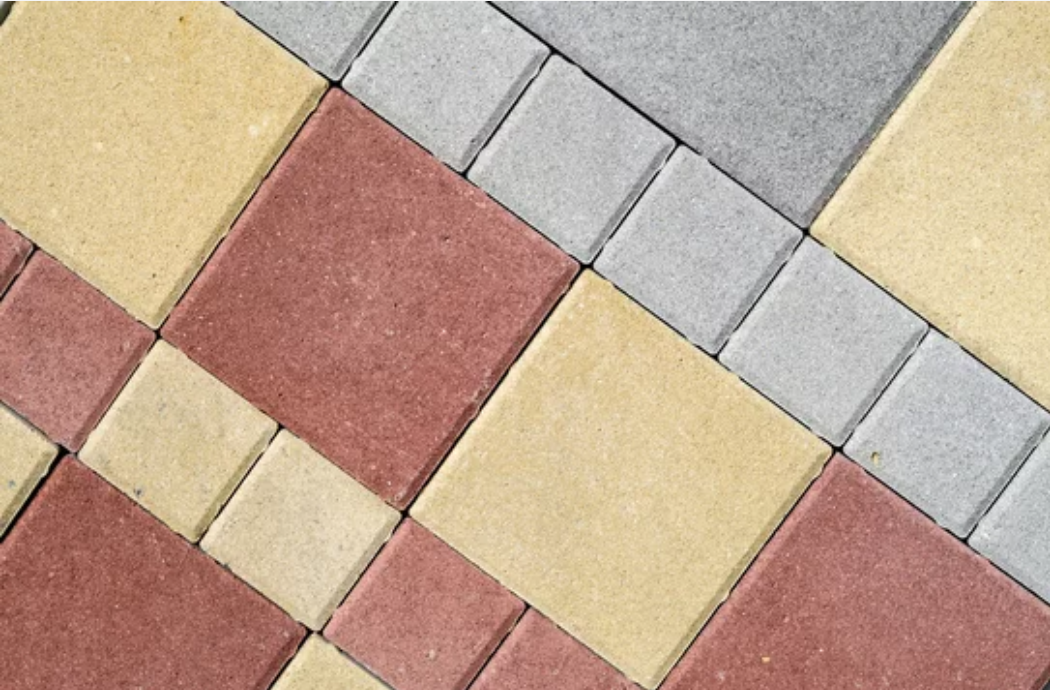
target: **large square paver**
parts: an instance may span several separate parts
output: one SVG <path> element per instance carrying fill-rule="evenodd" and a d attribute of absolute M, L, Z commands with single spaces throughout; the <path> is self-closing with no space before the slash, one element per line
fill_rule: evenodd
<path fill-rule="evenodd" d="M 6 224 L 0 221 L 0 296 L 4 292 L 22 268 L 32 249 L 31 243 L 23 237 L 9 228 Z"/>
<path fill-rule="evenodd" d="M 387 690 L 387 686 L 352 661 L 318 635 L 310 635 L 271 690 Z"/>
<path fill-rule="evenodd" d="M 322 93 L 326 82 L 218 3 L 55 4 L 17 4 L 0 32 L 0 180 L 0 216 L 148 325 L 158 327 Z"/>
<path fill-rule="evenodd" d="M 820 468 L 830 452 L 825 444 L 589 270 L 574 285 L 412 508 L 414 517 L 636 682 L 651 688 L 658 684 Z"/>
<path fill-rule="evenodd" d="M 0 538 L 4 535 L 16 514 L 45 473 L 59 451 L 46 437 L 7 408 L 0 404 Z"/>
<path fill-rule="evenodd" d="M 216 376 L 398 508 L 407 505 L 571 280 L 577 266 L 572 260 L 347 95 L 333 89 L 291 147 L 164 328 L 165 337 Z"/>

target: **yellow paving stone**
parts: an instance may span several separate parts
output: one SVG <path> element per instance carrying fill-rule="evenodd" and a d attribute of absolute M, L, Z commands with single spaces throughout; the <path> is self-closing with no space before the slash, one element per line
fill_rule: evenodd
<path fill-rule="evenodd" d="M 310 635 L 296 655 L 286 668 L 271 690 L 386 690 L 387 686 L 375 678 L 340 652 L 318 635 Z"/>
<path fill-rule="evenodd" d="M 0 404 L 0 538 L 4 534 L 18 511 L 57 455 L 58 449 L 42 434 L 6 407 Z"/>
<path fill-rule="evenodd" d="M 0 216 L 150 326 L 158 326 L 324 91 L 325 81 L 219 3 L 17 3 L 0 33 Z"/>
<path fill-rule="evenodd" d="M 158 340 L 80 452 L 79 458 L 174 530 L 191 541 L 197 541 L 277 430 L 276 423 L 166 342 Z"/>
<path fill-rule="evenodd" d="M 813 226 L 813 234 L 1044 405 L 1050 405 L 1050 194 L 1050 7 L 1041 3 L 993 3 L 974 7 Z"/>
<path fill-rule="evenodd" d="M 595 274 L 584 272 L 439 470 L 411 512 L 415 518 L 636 681 L 650 688 L 658 684 L 828 457 L 829 447 Z"/>

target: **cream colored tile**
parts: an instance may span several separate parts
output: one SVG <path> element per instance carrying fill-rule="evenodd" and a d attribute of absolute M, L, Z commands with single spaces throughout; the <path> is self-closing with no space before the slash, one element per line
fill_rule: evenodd
<path fill-rule="evenodd" d="M 57 455 L 58 449 L 42 434 L 6 407 L 0 404 L 0 538 L 4 534 L 18 511 Z"/>
<path fill-rule="evenodd" d="M 386 690 L 387 686 L 372 676 L 318 635 L 311 635 L 306 641 L 275 683 L 271 690 Z"/>

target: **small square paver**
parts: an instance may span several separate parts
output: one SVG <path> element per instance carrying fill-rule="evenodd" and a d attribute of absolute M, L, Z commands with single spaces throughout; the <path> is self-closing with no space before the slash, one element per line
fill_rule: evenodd
<path fill-rule="evenodd" d="M 266 690 L 301 641 L 304 630 L 279 609 L 157 521 L 74 458 L 62 459 L 0 547 L 0 670 L 5 690 L 128 688 L 207 688 L 211 690 Z"/>
<path fill-rule="evenodd" d="M 412 516 L 634 681 L 649 688 L 657 686 L 827 459 L 830 450 L 823 442 L 594 273 L 586 270 L 565 297 L 413 506 Z"/>
<path fill-rule="evenodd" d="M 931 331 L 848 441 L 844 452 L 942 525 L 963 539 L 967 536 L 1050 426 L 1050 415 L 948 339 Z"/>
<path fill-rule="evenodd" d="M 549 60 L 468 172 L 471 179 L 496 199 L 579 260 L 590 263 L 674 147 L 672 139 L 569 62 L 555 56 Z"/>
<path fill-rule="evenodd" d="M 153 341 L 154 335 L 103 295 L 46 254 L 37 252 L 0 303 L 0 401 L 12 408 L 58 443 L 72 450 L 79 448 L 126 381 Z"/>
<path fill-rule="evenodd" d="M 7 408 L 0 404 L 0 538 L 4 535 L 15 516 L 57 455 L 58 448 L 48 441 L 46 437 Z"/>
<path fill-rule="evenodd" d="M 837 456 L 802 500 L 666 682 L 663 690 L 783 690 L 787 688 L 892 688 L 902 690 L 965 688 L 972 690 L 1041 690 L 1050 677 L 1050 609 L 849 461 Z"/>
<path fill-rule="evenodd" d="M 326 637 L 397 690 L 464 690 L 524 611 L 523 603 L 429 532 L 411 520 L 406 520 L 336 613 L 325 631 Z"/>
<path fill-rule="evenodd" d="M 277 430 L 275 423 L 167 343 L 160 341 L 154 346 L 81 450 L 79 458 L 181 535 L 196 542 Z"/>
<path fill-rule="evenodd" d="M 332 80 L 339 80 L 345 75 L 351 63 L 383 18 L 390 6 L 390 2 L 277 1 L 273 2 L 247 1 L 237 1 L 226 3 L 250 22 L 269 35 L 313 68 Z"/>
<path fill-rule="evenodd" d="M 0 294 L 1 296 L 24 265 L 32 249 L 32 244 L 27 240 L 0 221 Z"/>
<path fill-rule="evenodd" d="M 271 690 L 387 690 L 387 686 L 363 669 L 318 635 L 310 635 Z"/>
<path fill-rule="evenodd" d="M 710 354 L 718 351 L 801 239 L 801 231 L 689 149 L 680 146 L 600 253 L 595 269 Z"/>
<path fill-rule="evenodd" d="M 343 84 L 349 92 L 457 171 L 465 170 L 540 67 L 549 52 L 547 47 L 486 3 L 398 3 L 351 69 Z"/>
<path fill-rule="evenodd" d="M 281 431 L 212 525 L 201 543 L 203 549 L 314 631 L 322 627 L 392 531 L 400 517 L 397 512 L 287 431 Z"/>
<path fill-rule="evenodd" d="M 926 333 L 927 324 L 816 242 L 806 238 L 719 355 L 724 364 L 823 437 L 840 446 Z"/>

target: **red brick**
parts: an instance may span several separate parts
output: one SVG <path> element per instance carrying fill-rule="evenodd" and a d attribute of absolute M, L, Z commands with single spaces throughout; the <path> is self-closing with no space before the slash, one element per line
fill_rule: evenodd
<path fill-rule="evenodd" d="M 31 243 L 0 221 L 0 293 L 1 295 L 21 269 L 32 248 Z"/>

